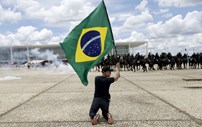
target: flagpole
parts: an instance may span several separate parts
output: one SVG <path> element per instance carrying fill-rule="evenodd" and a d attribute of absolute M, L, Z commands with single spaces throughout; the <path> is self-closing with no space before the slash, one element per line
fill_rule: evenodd
<path fill-rule="evenodd" d="M 116 56 L 116 60 L 117 58 L 117 49 L 115 44 L 113 35 L 112 30 L 111 24 L 108 16 L 107 10 L 105 5 L 104 0 L 101 1 L 103 1 L 106 12 L 108 23 L 109 21 L 109 26 L 111 30 L 110 32 L 111 32 L 113 42 Z"/>

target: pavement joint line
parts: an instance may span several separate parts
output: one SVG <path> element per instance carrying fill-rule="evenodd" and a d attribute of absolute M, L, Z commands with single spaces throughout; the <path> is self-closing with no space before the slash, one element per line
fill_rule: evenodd
<path fill-rule="evenodd" d="M 177 74 L 166 73 L 166 74 L 174 76 L 172 75 L 177 76 L 181 77 L 181 76 L 189 78 L 195 78 L 192 76 L 188 76 Z"/>
<path fill-rule="evenodd" d="M 168 122 L 172 121 L 179 122 L 193 122 L 190 120 L 176 119 L 153 119 L 139 120 L 116 120 L 115 118 L 114 122 L 151 122 L 149 121 L 154 122 L 160 122 L 158 121 L 164 122 Z M 0 122 L 2 124 L 7 124 L 14 123 L 18 124 L 29 123 L 68 123 L 73 122 L 71 123 L 84 122 L 88 122 L 91 120 L 81 120 L 79 121 L 39 121 L 25 122 Z M 105 120 L 101 120 L 103 121 L 98 121 L 101 122 L 105 122 Z"/>
<path fill-rule="evenodd" d="M 66 78 L 61 81 L 60 81 L 57 83 L 51 86 L 44 90 L 33 96 L 27 100 L 14 107 L 7 111 L 1 114 L 0 113 L 0 118 L 7 114 L 20 107 L 26 103 L 30 101 L 44 93 L 48 91 L 61 83 L 66 80 L 70 78 L 76 74 L 73 74 L 71 75 L 70 76 Z"/>
<path fill-rule="evenodd" d="M 146 92 L 154 97 L 167 104 L 177 110 L 181 113 L 182 113 L 187 116 L 197 124 L 200 125 L 202 125 L 202 120 L 195 117 L 191 115 L 185 111 L 184 111 L 172 104 L 158 96 L 151 92 L 143 88 L 130 80 L 125 77 L 121 76 L 122 78 L 129 82 L 133 85 L 137 87 Z"/>
<path fill-rule="evenodd" d="M 92 92 L 92 93 L 95 91 L 66 91 L 64 92 L 48 92 L 45 94 L 54 94 L 61 93 L 59 94 L 72 93 L 87 93 Z M 14 94 L 22 94 L 20 93 L 0 93 L 0 95 Z M 125 92 L 122 90 L 113 90 L 114 94 L 116 92 Z M 36 94 L 36 92 L 34 93 L 24 92 L 22 93 L 32 94 Z M 128 92 L 134 92 L 137 90 L 128 90 Z"/>
<path fill-rule="evenodd" d="M 4 95 L 15 94 L 21 94 L 22 92 L 21 93 L 19 92 L 12 92 L 14 93 L 11 92 L 9 93 L 0 93 L 0 95 Z M 24 95 L 25 94 L 37 94 L 37 92 L 23 92 Z"/>

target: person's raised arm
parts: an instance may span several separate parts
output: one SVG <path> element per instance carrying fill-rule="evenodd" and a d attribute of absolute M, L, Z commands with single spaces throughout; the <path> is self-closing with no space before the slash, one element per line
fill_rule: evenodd
<path fill-rule="evenodd" d="M 116 77 L 115 75 L 114 80 L 117 81 L 120 77 L 120 70 L 119 72 L 120 68 L 120 64 L 118 62 L 116 65 Z"/>

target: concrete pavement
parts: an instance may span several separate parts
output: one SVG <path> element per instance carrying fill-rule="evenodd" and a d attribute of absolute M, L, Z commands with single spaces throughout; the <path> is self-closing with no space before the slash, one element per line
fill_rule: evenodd
<path fill-rule="evenodd" d="M 97 72 L 90 72 L 88 76 L 89 84 L 87 87 L 82 85 L 76 74 L 70 71 L 65 73 L 55 70 L 52 71 L 44 69 L 35 70 L 23 68 L 25 69 L 0 69 L 0 127 L 79 127 L 87 127 L 92 126 L 88 115 L 89 109 L 92 102 L 94 87 L 94 77 L 102 73 Z M 101 120 L 97 127 L 109 126 L 114 127 L 198 127 L 202 126 L 202 81 L 185 81 L 184 78 L 202 78 L 202 70 L 166 70 L 162 71 L 155 71 L 143 73 L 142 71 L 136 72 L 121 72 L 121 77 L 118 82 L 113 83 L 110 89 L 110 91 L 112 98 L 110 107 L 110 111 L 113 115 L 114 121 L 114 125 L 108 125 L 103 118 Z M 4 77 L 11 77 L 7 79 Z"/>

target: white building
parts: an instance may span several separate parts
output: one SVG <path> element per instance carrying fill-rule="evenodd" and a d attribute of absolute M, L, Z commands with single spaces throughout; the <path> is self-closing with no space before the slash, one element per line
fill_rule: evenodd
<path fill-rule="evenodd" d="M 59 60 L 66 59 L 65 55 L 62 49 L 58 43 L 58 45 L 54 44 L 56 45 L 24 45 L 8 46 L 4 46 L 0 47 L 0 64 L 10 64 L 17 63 L 21 64 L 31 60 L 38 60 L 40 59 L 47 60 L 47 56 L 44 56 L 41 54 L 48 51 L 52 53 L 52 55 L 57 55 L 57 60 Z M 117 54 L 123 55 L 121 54 L 126 54 L 130 53 L 130 48 L 133 48 L 141 45 L 146 44 L 146 48 L 145 49 L 147 55 L 148 43 L 145 41 L 141 41 L 137 42 L 118 42 L 114 44 L 116 44 Z M 37 54 L 33 54 L 33 52 L 34 50 L 38 52 Z M 116 52 L 115 51 L 113 48 L 112 53 Z"/>

